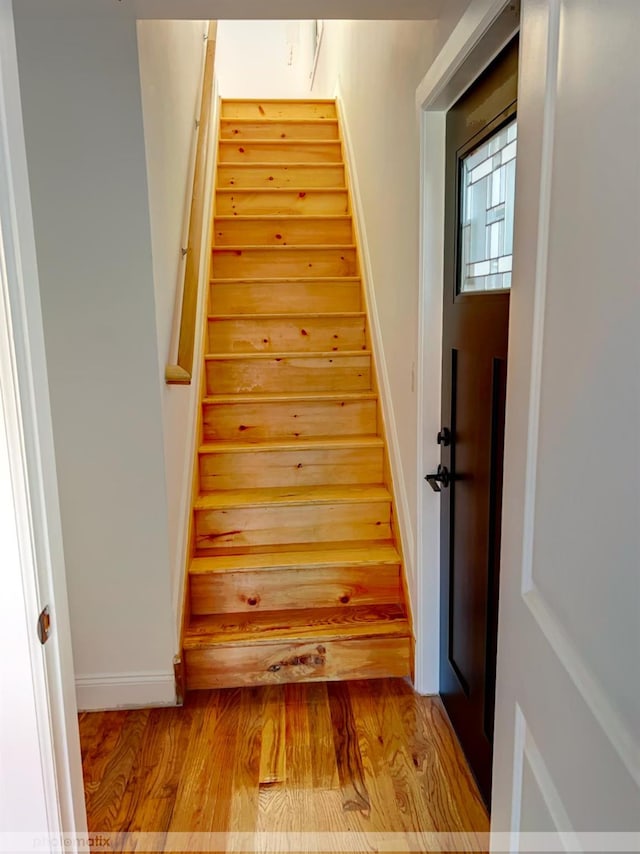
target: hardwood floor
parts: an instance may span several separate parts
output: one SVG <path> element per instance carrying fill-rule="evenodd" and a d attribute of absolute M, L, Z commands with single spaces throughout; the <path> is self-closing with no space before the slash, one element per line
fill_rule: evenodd
<path fill-rule="evenodd" d="M 215 850 L 262 850 L 251 843 L 252 833 L 301 832 L 336 834 L 342 839 L 365 833 L 386 833 L 411 841 L 396 850 L 440 850 L 433 847 L 417 847 L 412 833 L 463 833 L 468 843 L 456 850 L 482 850 L 489 819 L 439 699 L 418 696 L 403 679 L 384 679 L 335 683 L 301 683 L 189 693 L 184 708 L 84 713 L 79 716 L 89 829 L 92 833 L 171 832 L 227 834 L 223 847 L 217 842 Z M 207 850 L 200 844 L 171 850 Z M 368 850 L 360 847 L 333 847 L 326 850 Z M 312 850 L 287 846 L 265 850 Z"/>

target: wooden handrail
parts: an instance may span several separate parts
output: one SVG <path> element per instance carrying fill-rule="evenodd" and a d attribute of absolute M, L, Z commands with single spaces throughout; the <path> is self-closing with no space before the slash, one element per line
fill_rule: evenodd
<path fill-rule="evenodd" d="M 211 123 L 216 29 L 215 22 L 211 22 L 209 26 L 204 71 L 194 171 L 193 190 L 189 219 L 188 239 L 181 309 L 177 363 L 166 365 L 165 376 L 167 384 L 190 384 L 193 370 L 198 294 L 202 248 L 204 218 L 209 213 L 204 210 L 206 192 L 207 150 Z"/>

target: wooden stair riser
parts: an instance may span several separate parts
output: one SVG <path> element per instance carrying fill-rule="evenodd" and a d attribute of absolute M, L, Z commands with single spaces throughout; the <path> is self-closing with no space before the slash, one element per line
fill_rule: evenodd
<path fill-rule="evenodd" d="M 332 400 L 326 401 L 310 399 L 278 402 L 256 402 L 241 404 L 203 404 L 203 438 L 205 442 L 245 439 L 249 442 L 283 439 L 340 436 L 375 435 L 377 431 L 377 403 L 376 399 L 350 400 Z"/>
<path fill-rule="evenodd" d="M 235 215 L 240 216 L 263 215 L 329 215 L 345 215 L 349 213 L 348 195 L 346 190 L 323 190 L 303 189 L 281 190 L 267 189 L 261 190 L 251 189 L 244 191 L 238 189 L 232 190 L 218 190 L 216 197 L 216 211 L 218 215 Z"/>
<path fill-rule="evenodd" d="M 308 316 L 294 317 L 255 317 L 211 318 L 208 322 L 209 353 L 294 352 L 327 352 L 344 350 L 351 351 L 366 349 L 365 315 L 347 316 Z"/>
<path fill-rule="evenodd" d="M 242 507 L 219 509 L 195 509 L 196 549 L 243 547 L 248 546 L 276 546 L 283 543 L 299 543 L 348 541 L 389 540 L 391 535 L 389 502 L 344 502 L 333 504 L 274 505 L 255 507 Z"/>
<path fill-rule="evenodd" d="M 242 119 L 222 118 L 220 128 L 220 138 L 226 140 L 263 140 L 267 139 L 306 140 L 339 140 L 339 128 L 337 120 L 333 119 L 263 119 Z"/>
<path fill-rule="evenodd" d="M 336 353 L 331 355 L 287 355 L 279 357 L 259 356 L 207 358 L 205 366 L 207 394 L 271 392 L 290 393 L 309 391 L 348 391 L 369 390 L 371 386 L 371 360 L 368 354 L 357 355 Z"/>
<path fill-rule="evenodd" d="M 217 648 L 185 650 L 186 687 L 191 690 L 316 681 L 330 681 L 387 677 L 404 677 L 410 674 L 411 640 L 407 637 L 387 637 L 298 643 L 278 643 Z"/>
<path fill-rule="evenodd" d="M 193 615 L 252 612 L 258 610 L 275 611 L 305 608 L 345 607 L 381 603 L 398 603 L 402 601 L 399 566 L 359 567 L 355 566 L 272 569 L 237 572 L 218 572 L 206 575 L 194 575 L 190 576 L 191 606 Z"/>
<path fill-rule="evenodd" d="M 345 188 L 345 169 L 343 164 L 296 164 L 290 165 L 269 163 L 263 164 L 235 163 L 233 164 L 219 164 L 217 174 L 217 186 L 221 188 L 254 188 L 258 187 L 271 188 Z"/>
<path fill-rule="evenodd" d="M 351 218 L 346 216 L 333 218 L 323 217 L 308 218 L 292 217 L 222 218 L 217 216 L 214 223 L 214 246 L 247 246 L 270 245 L 276 246 L 297 245 L 347 245 L 353 243 L 353 232 Z"/>
<path fill-rule="evenodd" d="M 383 475 L 383 457 L 382 448 L 376 446 L 315 450 L 253 450 L 238 452 L 201 452 L 199 460 L 200 488 L 204 491 L 267 487 L 321 485 L 328 482 L 339 484 L 364 484 L 381 482 Z"/>
<path fill-rule="evenodd" d="M 221 315 L 241 314 L 282 313 L 300 314 L 305 313 L 355 312 L 361 311 L 361 288 L 359 279 L 345 280 L 326 279 L 321 281 L 314 280 L 290 282 L 284 281 L 236 281 L 226 282 L 216 281 L 211 284 L 209 301 L 210 313 Z"/>
<path fill-rule="evenodd" d="M 355 248 L 349 246 L 335 247 L 305 247 L 290 246 L 284 247 L 213 248 L 212 275 L 213 279 L 265 277 L 271 278 L 288 277 L 337 277 L 358 275 L 358 262 Z"/>
<path fill-rule="evenodd" d="M 221 104 L 221 115 L 223 119 L 234 118 L 273 119 L 335 119 L 337 115 L 335 102 L 327 100 L 307 101 L 267 100 L 254 99 L 232 100 L 224 99 Z"/>
<path fill-rule="evenodd" d="M 337 141 L 291 141 L 249 140 L 242 142 L 219 140 L 219 157 L 220 163 L 286 163 L 341 163 L 343 159 L 341 142 Z"/>

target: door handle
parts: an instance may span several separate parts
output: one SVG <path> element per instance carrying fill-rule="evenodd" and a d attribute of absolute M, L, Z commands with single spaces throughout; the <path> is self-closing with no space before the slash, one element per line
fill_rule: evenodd
<path fill-rule="evenodd" d="M 450 485 L 451 479 L 450 473 L 447 467 L 439 464 L 436 473 L 429 474 L 425 476 L 425 481 L 430 485 L 434 492 L 441 492 L 442 488 L 446 488 Z"/>

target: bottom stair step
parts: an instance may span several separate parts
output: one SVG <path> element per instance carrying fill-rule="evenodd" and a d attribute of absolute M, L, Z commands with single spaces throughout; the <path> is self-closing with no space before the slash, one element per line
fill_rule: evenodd
<path fill-rule="evenodd" d="M 201 689 L 302 681 L 351 679 L 409 675 L 412 639 L 410 628 L 404 609 L 400 604 L 334 609 L 308 609 L 296 611 L 231 614 L 192 618 L 184 640 L 187 689 Z"/>

